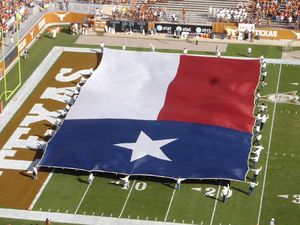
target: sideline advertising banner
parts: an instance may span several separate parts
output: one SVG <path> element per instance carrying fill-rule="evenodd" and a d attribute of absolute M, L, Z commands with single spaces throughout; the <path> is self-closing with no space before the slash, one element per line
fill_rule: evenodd
<path fill-rule="evenodd" d="M 203 33 L 210 33 L 212 30 L 212 26 L 198 25 L 177 24 L 165 23 L 155 23 L 155 27 L 157 32 L 160 33 L 169 33 L 173 34 L 175 30 L 176 31 L 182 33 L 180 32 L 198 33 L 198 34 Z"/>
<path fill-rule="evenodd" d="M 116 33 L 117 32 L 129 32 L 130 30 L 133 32 L 147 32 L 148 24 L 148 22 L 141 21 L 143 22 L 135 21 L 128 21 L 114 20 L 110 20 L 108 23 L 108 25 L 109 27 L 114 29 Z"/>
<path fill-rule="evenodd" d="M 278 40 L 283 39 L 300 40 L 300 31 L 291 30 L 283 29 L 276 29 L 264 28 L 259 28 L 255 30 L 255 36 L 259 36 L 259 38 L 264 39 L 271 39 Z"/>

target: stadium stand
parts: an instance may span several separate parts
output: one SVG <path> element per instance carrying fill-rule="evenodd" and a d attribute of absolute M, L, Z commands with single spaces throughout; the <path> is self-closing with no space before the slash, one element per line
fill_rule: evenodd
<path fill-rule="evenodd" d="M 26 5 L 23 1 L 19 0 L 3 0 L 2 2 L 1 0 L 0 11 L 0 18 L 1 16 L 0 25 L 1 29 L 3 32 L 4 37 L 7 36 L 8 32 L 10 31 L 15 32 L 16 30 L 16 20 L 23 21 L 28 18 L 28 14 L 29 14 L 28 10 L 26 6 L 31 7 L 32 3 L 32 1 L 29 1 Z"/>
<path fill-rule="evenodd" d="M 283 0 L 275 1 L 271 0 L 263 1 L 253 0 L 249 4 L 250 17 L 254 20 L 259 27 L 263 26 L 266 27 L 274 27 L 290 25 L 294 25 L 296 23 L 299 27 L 300 13 L 299 9 L 300 7 L 300 2 L 297 0 Z"/>

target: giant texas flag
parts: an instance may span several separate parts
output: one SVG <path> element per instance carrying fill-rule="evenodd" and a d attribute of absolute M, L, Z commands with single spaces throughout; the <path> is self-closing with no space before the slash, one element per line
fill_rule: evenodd
<path fill-rule="evenodd" d="M 71 168 L 92 171 L 101 171 L 135 175 L 141 175 L 188 178 L 207 178 L 244 180 L 248 169 L 248 157 L 251 145 L 251 132 L 254 121 L 253 112 L 253 106 L 254 94 L 258 79 L 260 66 L 258 60 L 244 60 L 148 52 L 134 52 L 105 49 L 103 58 L 100 65 L 82 88 L 78 98 L 68 114 L 61 127 L 50 142 L 39 165 L 49 167 Z"/>

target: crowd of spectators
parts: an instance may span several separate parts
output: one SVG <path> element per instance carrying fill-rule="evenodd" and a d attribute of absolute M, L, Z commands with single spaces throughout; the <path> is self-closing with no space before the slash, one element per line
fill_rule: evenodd
<path fill-rule="evenodd" d="M 268 20 L 267 21 L 267 26 L 270 26 L 270 22 L 272 21 L 281 22 L 285 22 L 289 23 L 298 22 L 299 24 L 300 12 L 300 1 L 298 0 L 252 0 L 249 5 L 250 14 L 251 18 L 255 20 L 258 26 L 261 26 L 261 21 L 264 19 Z"/>
<path fill-rule="evenodd" d="M 133 2 L 135 0 L 76 0 L 79 1 L 92 4 L 129 4 Z M 153 4 L 158 3 L 166 3 L 169 1 L 167 0 L 144 0 L 143 2 L 148 4 L 155 3 Z"/>
<path fill-rule="evenodd" d="M 139 4 L 128 6 L 120 6 L 122 7 L 117 6 L 113 6 L 112 11 L 112 15 L 113 19 L 125 19 L 137 21 L 158 21 L 162 18 L 166 18 L 166 9 L 163 7 L 151 7 L 149 3 L 145 3 L 143 4 Z"/>
<path fill-rule="evenodd" d="M 275 22 L 294 23 L 300 24 L 300 0 L 251 0 L 248 6 L 240 2 L 236 8 L 217 8 L 209 7 L 208 12 L 208 17 L 221 22 L 238 22 L 255 23 L 258 27 L 262 27 L 262 21 L 266 19 L 267 26 L 270 26 L 271 21 Z"/>
<path fill-rule="evenodd" d="M 21 22 L 28 18 L 28 10 L 26 6 L 31 7 L 33 7 L 33 0 L 1 0 L 0 3 L 0 19 L 1 17 L 0 23 L 0 27 L 3 32 L 4 37 L 7 36 L 7 35 L 9 31 L 14 32 L 16 31 L 17 25 L 17 21 Z M 1 36 L 3 35 L 0 32 Z"/>
<path fill-rule="evenodd" d="M 210 18 L 212 18 L 219 22 L 244 22 L 247 20 L 248 16 L 246 5 L 240 2 L 236 8 L 214 8 L 210 6 L 208 12 L 209 19 Z"/>

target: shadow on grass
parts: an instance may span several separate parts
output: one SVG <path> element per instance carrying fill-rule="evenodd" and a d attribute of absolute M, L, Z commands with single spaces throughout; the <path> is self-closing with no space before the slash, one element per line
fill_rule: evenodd
<path fill-rule="evenodd" d="M 84 183 L 88 184 L 90 183 L 86 180 L 83 180 L 81 177 L 77 176 L 76 181 L 77 179 L 80 183 Z"/>
<path fill-rule="evenodd" d="M 237 53 L 236 54 L 236 55 L 244 57 L 248 57 L 248 55 L 247 54 Z"/>
<path fill-rule="evenodd" d="M 174 189 L 175 185 L 175 181 L 172 185 L 172 183 L 162 182 L 163 185 L 172 189 Z"/>
<path fill-rule="evenodd" d="M 231 187 L 231 189 L 232 189 L 245 194 L 248 195 L 248 192 L 245 191 L 235 187 Z"/>
<path fill-rule="evenodd" d="M 27 177 L 33 179 L 33 176 L 32 175 L 27 173 L 27 171 L 22 171 L 18 173 L 25 177 Z"/>

